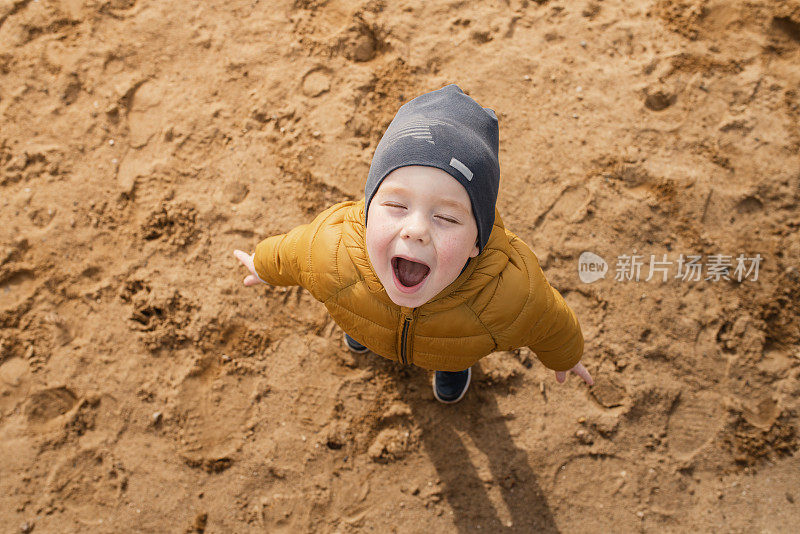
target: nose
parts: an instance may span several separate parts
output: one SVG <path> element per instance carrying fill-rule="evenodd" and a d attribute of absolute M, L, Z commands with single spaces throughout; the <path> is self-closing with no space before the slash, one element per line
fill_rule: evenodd
<path fill-rule="evenodd" d="M 422 214 L 413 214 L 406 218 L 401 234 L 404 239 L 410 239 L 419 241 L 424 244 L 428 242 L 430 238 L 427 225 Z"/>

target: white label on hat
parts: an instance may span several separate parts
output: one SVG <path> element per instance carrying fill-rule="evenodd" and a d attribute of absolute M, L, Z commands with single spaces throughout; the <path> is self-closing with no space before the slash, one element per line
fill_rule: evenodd
<path fill-rule="evenodd" d="M 468 167 L 458 160 L 456 158 L 452 157 L 449 164 L 453 167 L 460 171 L 465 177 L 469 181 L 471 181 L 473 177 L 473 173 Z"/>

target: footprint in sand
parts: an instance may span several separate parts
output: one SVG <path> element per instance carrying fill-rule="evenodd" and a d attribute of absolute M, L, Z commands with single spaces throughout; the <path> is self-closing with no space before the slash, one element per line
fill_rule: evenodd
<path fill-rule="evenodd" d="M 0 310 L 10 309 L 16 307 L 27 300 L 32 297 L 38 285 L 33 271 L 29 269 L 20 269 L 8 273 L 4 276 L 0 275 Z"/>
<path fill-rule="evenodd" d="M 773 17 L 771 24 L 772 34 L 787 38 L 796 43 L 800 43 L 800 17 L 793 18 L 788 16 L 782 17 Z"/>
<path fill-rule="evenodd" d="M 763 205 L 762 201 L 758 198 L 752 195 L 748 195 L 743 198 L 737 202 L 735 208 L 738 213 L 745 215 L 749 215 L 756 212 L 763 210 Z"/>
<path fill-rule="evenodd" d="M 554 218 L 567 220 L 569 222 L 579 222 L 585 218 L 587 214 L 587 208 L 592 199 L 592 195 L 587 188 L 581 185 L 572 185 L 565 188 L 561 193 L 549 212 L 549 216 Z"/>
<path fill-rule="evenodd" d="M 612 372 L 608 372 L 596 378 L 596 383 L 590 390 L 592 397 L 602 406 L 606 408 L 612 408 L 624 405 L 628 402 L 628 394 L 626 390 L 625 384 L 621 377 Z"/>
<path fill-rule="evenodd" d="M 46 481 L 44 498 L 48 501 L 45 505 L 51 505 L 55 502 L 62 504 L 83 505 L 94 504 L 104 506 L 112 506 L 118 503 L 120 497 L 127 487 L 127 473 L 122 463 L 113 457 L 109 451 L 102 449 L 88 448 L 80 450 L 76 453 L 62 456 L 57 460 Z"/>
<path fill-rule="evenodd" d="M 310 70 L 302 77 L 302 93 L 309 97 L 317 97 L 329 91 L 331 86 L 329 69 L 321 66 Z"/>
<path fill-rule="evenodd" d="M 65 387 L 56 387 L 42 390 L 35 393 L 31 396 L 25 410 L 25 414 L 29 422 L 35 424 L 43 424 L 53 419 L 70 411 L 79 398 L 69 389 Z"/>
<path fill-rule="evenodd" d="M 268 532 L 281 533 L 292 533 L 305 530 L 311 522 L 312 513 L 328 507 L 330 499 L 330 490 L 323 490 L 318 487 L 310 487 L 301 489 L 286 487 L 282 484 L 274 487 L 271 493 L 261 498 L 261 507 L 260 514 L 262 523 Z"/>
<path fill-rule="evenodd" d="M 667 437 L 669 449 L 672 453 L 682 457 L 691 456 L 713 440 L 720 428 L 724 420 L 721 402 L 713 393 L 698 391 L 696 392 L 682 392 L 675 404 L 669 418 L 667 426 Z"/>
<path fill-rule="evenodd" d="M 242 442 L 242 437 L 252 409 L 255 386 L 253 379 L 229 374 L 216 361 L 216 356 L 208 356 L 198 361 L 182 383 L 177 398 L 177 410 L 181 414 L 180 453 L 189 465 L 203 468 L 209 471 L 221 471 L 230 466 L 231 458 Z"/>
<path fill-rule="evenodd" d="M 164 120 L 164 113 L 161 106 L 165 91 L 155 81 L 147 81 L 136 88 L 130 98 L 130 105 L 128 113 L 129 139 L 130 146 L 134 149 L 144 147 L 160 129 Z"/>
<path fill-rule="evenodd" d="M 691 367 L 697 376 L 703 376 L 707 379 L 714 382 L 719 382 L 723 380 L 727 363 L 727 360 L 720 347 L 718 339 L 721 328 L 715 324 L 709 324 L 700 331 L 694 344 L 693 350 L 685 354 L 687 368 Z"/>
<path fill-rule="evenodd" d="M 652 111 L 662 111 L 673 105 L 677 99 L 677 95 L 660 89 L 652 92 L 647 92 L 645 96 L 644 104 L 646 108 Z"/>

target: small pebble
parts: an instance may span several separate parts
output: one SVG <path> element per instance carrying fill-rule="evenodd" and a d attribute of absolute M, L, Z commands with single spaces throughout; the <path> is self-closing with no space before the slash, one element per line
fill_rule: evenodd
<path fill-rule="evenodd" d="M 576 92 L 581 92 L 582 90 L 582 86 L 577 86 L 576 88 Z"/>
<path fill-rule="evenodd" d="M 531 80 L 531 76 L 529 75 L 525 75 L 524 78 L 525 81 L 529 81 Z"/>
<path fill-rule="evenodd" d="M 224 362 L 229 362 L 231 361 L 231 357 L 226 354 L 223 354 L 221 357 Z"/>
<path fill-rule="evenodd" d="M 320 136 L 321 134 L 321 132 L 317 130 L 316 130 L 312 132 L 312 136 L 316 138 Z"/>
<path fill-rule="evenodd" d="M 585 40 L 581 40 L 583 41 L 580 41 L 580 46 L 584 47 L 585 48 L 587 46 L 587 42 Z"/>
<path fill-rule="evenodd" d="M 162 419 L 162 412 L 158 411 L 152 415 L 153 424 L 157 424 L 156 425 L 160 423 Z"/>
<path fill-rule="evenodd" d="M 636 514 L 640 519 L 644 517 L 644 512 L 640 511 L 637 511 Z"/>
<path fill-rule="evenodd" d="M 108 142 L 110 146 L 113 146 L 115 143 L 114 139 L 110 139 Z"/>

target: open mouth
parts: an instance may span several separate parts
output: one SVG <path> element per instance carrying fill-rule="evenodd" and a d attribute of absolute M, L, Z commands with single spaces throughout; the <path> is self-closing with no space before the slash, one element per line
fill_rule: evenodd
<path fill-rule="evenodd" d="M 426 264 L 401 257 L 395 255 L 391 261 L 393 270 L 396 278 L 402 288 L 408 289 L 412 289 L 421 284 L 430 272 L 430 268 Z"/>

